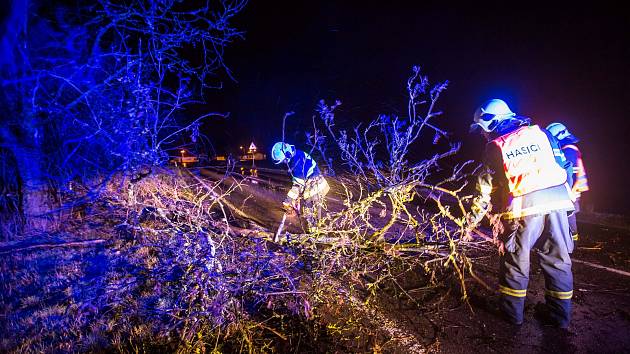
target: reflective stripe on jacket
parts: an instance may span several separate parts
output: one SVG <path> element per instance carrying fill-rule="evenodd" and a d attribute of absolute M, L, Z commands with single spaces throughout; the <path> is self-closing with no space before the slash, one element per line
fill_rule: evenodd
<path fill-rule="evenodd" d="M 522 127 L 512 132 L 491 141 L 500 148 L 502 154 L 504 170 L 507 178 L 509 191 L 513 197 L 519 197 L 529 193 L 564 184 L 567 180 L 567 173 L 556 161 L 552 147 L 546 134 L 538 126 L 534 125 Z"/>
<path fill-rule="evenodd" d="M 588 181 L 584 165 L 582 160 L 581 153 L 577 146 L 569 144 L 562 147 L 563 151 L 566 151 L 566 156 L 570 159 L 573 164 L 573 182 L 572 191 L 578 195 L 582 192 L 589 191 Z"/>
<path fill-rule="evenodd" d="M 473 201 L 471 222 L 478 223 L 489 212 L 500 214 L 509 219 L 518 218 L 531 215 L 542 215 L 557 211 L 568 211 L 574 209 L 570 187 L 567 182 L 528 193 L 517 197 L 513 196 L 509 188 L 510 184 L 505 171 L 503 151 L 498 145 L 491 141 L 486 147 L 483 160 L 485 165 L 478 176 L 477 185 L 478 194 Z M 563 171 L 565 181 L 570 171 L 570 165 L 566 160 L 555 138 L 536 127 L 536 129 L 544 134 L 550 146 L 552 159 Z M 516 127 L 513 129 L 504 131 L 502 138 L 523 128 Z M 525 155 L 521 150 L 517 156 Z M 540 171 L 543 175 L 545 171 Z"/>
<path fill-rule="evenodd" d="M 503 215 L 508 219 L 513 219 L 533 215 L 544 215 L 556 211 L 565 211 L 574 210 L 574 206 L 568 184 L 550 187 L 542 190 L 532 192 L 525 195 L 513 198 Z"/>
<path fill-rule="evenodd" d="M 330 188 L 325 178 L 321 176 L 317 176 L 307 180 L 302 184 L 295 183 L 288 193 L 287 196 L 292 199 L 297 199 L 301 195 L 303 199 L 308 199 L 312 198 L 316 196 L 323 197 L 329 192 Z"/>
<path fill-rule="evenodd" d="M 308 199 L 318 195 L 322 196 L 328 193 L 329 187 L 326 181 L 321 175 L 321 173 L 314 159 L 307 153 L 301 150 L 296 150 L 295 154 L 288 161 L 289 172 L 292 177 L 293 186 L 287 196 L 292 199 L 296 199 L 300 196 L 305 199 Z"/>
<path fill-rule="evenodd" d="M 289 172 L 293 179 L 294 183 L 298 183 L 302 182 L 307 179 L 313 177 L 320 175 L 320 171 L 316 163 L 309 154 L 301 150 L 296 150 L 295 154 L 289 159 L 288 164 Z"/>

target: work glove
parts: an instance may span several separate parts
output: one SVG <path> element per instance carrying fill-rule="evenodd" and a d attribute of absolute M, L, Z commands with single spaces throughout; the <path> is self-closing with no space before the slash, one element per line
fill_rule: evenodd
<path fill-rule="evenodd" d="M 505 227 L 500 214 L 488 214 L 488 218 L 492 227 L 492 235 L 494 239 L 500 238 L 498 237 L 505 233 Z"/>
<path fill-rule="evenodd" d="M 464 218 L 464 232 L 462 238 L 462 240 L 467 242 L 475 240 L 474 239 L 473 235 L 473 231 L 477 226 L 479 221 L 477 216 L 473 213 L 468 213 Z"/>
<path fill-rule="evenodd" d="M 505 234 L 505 227 L 500 214 L 488 214 L 489 221 L 492 227 L 492 234 L 493 238 L 492 239 L 493 243 L 497 248 L 499 255 L 503 256 L 505 253 L 505 243 L 501 240 L 501 236 Z"/>
<path fill-rule="evenodd" d="M 299 207 L 299 201 L 290 198 L 286 198 L 283 202 L 283 208 L 286 214 L 290 216 L 296 215 Z"/>

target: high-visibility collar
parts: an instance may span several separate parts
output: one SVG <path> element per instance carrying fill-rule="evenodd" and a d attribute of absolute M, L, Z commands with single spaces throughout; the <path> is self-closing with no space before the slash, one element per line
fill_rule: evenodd
<path fill-rule="evenodd" d="M 561 185 L 567 181 L 567 173 L 556 161 L 552 147 L 546 134 L 536 125 L 522 127 L 492 141 L 501 149 L 505 175 L 508 181 L 509 191 L 514 198 L 536 191 L 555 186 Z"/>

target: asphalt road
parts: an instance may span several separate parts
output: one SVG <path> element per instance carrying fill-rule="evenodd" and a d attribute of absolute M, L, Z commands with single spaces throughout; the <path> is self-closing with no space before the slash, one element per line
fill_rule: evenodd
<path fill-rule="evenodd" d="M 577 242 L 573 257 L 574 286 L 573 319 L 568 332 L 545 326 L 534 318 L 534 306 L 539 302 L 544 302 L 544 278 L 533 253 L 531 273 L 526 305 L 526 321 L 520 328 L 512 328 L 498 317 L 493 305 L 498 295 L 471 284 L 470 307 L 463 305 L 459 298 L 453 297 L 452 301 L 434 320 L 441 330 L 436 334 L 438 343 L 437 352 L 450 353 L 469 353 L 473 347 L 478 352 L 541 353 L 630 353 L 630 231 L 589 224 L 580 224 L 581 239 Z M 251 188 L 246 187 L 237 192 L 243 194 L 237 200 L 247 200 L 243 209 L 262 219 L 258 221 L 273 230 L 283 215 L 278 206 L 291 184 L 288 174 L 280 169 L 267 169 L 259 168 L 257 178 L 238 174 L 229 175 L 231 179 Z M 497 287 L 498 256 L 494 255 L 479 262 L 477 272 L 491 286 Z M 225 173 L 219 168 L 198 169 L 201 174 L 216 179 Z M 288 222 L 287 231 L 300 233 L 300 226 L 294 220 Z"/>

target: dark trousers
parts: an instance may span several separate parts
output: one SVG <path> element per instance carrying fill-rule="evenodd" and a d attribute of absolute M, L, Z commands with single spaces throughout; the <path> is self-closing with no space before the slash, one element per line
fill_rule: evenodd
<path fill-rule="evenodd" d="M 524 306 L 529 277 L 531 249 L 536 249 L 540 266 L 545 276 L 545 298 L 552 317 L 559 326 L 566 327 L 570 321 L 571 313 L 571 299 L 573 291 L 573 283 L 570 254 L 573 249 L 573 242 L 569 229 L 567 213 L 557 211 L 545 215 L 529 216 L 509 221 L 509 227 L 503 238 L 506 251 L 501 260 L 499 279 L 500 287 L 502 308 L 510 320 L 515 323 L 522 323 Z"/>
<path fill-rule="evenodd" d="M 579 234 L 577 226 L 576 216 L 577 214 L 580 210 L 580 199 L 578 198 L 574 203 L 575 211 L 569 212 L 568 217 L 569 225 L 573 240 L 576 241 L 579 239 Z"/>

